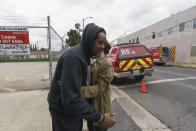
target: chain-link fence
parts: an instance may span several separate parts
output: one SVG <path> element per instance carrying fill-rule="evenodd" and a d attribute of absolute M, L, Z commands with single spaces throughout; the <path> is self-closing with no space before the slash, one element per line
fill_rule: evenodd
<path fill-rule="evenodd" d="M 0 63 L 1 70 L 8 70 L 0 75 L 1 80 L 4 90 L 11 90 L 13 87 L 13 90 L 26 90 L 38 88 L 43 88 L 44 83 L 45 84 L 44 88 L 49 86 L 52 79 L 57 61 L 62 52 L 67 49 L 66 44 L 62 37 L 58 33 L 51 25 L 50 17 L 42 18 L 23 17 L 13 16 L 0 16 Z M 26 36 L 25 40 L 29 43 L 22 43 L 19 39 L 24 39 L 24 33 Z M 17 83 L 19 83 L 19 86 L 13 86 Z M 13 71 L 7 71 L 11 69 Z M 12 34 L 9 33 L 12 32 Z"/>

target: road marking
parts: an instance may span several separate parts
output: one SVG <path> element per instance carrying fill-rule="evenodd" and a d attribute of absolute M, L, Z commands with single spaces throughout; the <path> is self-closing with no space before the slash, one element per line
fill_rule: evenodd
<path fill-rule="evenodd" d="M 42 71 L 38 71 L 32 70 L 31 73 L 40 73 Z"/>
<path fill-rule="evenodd" d="M 154 84 L 168 82 L 179 81 L 183 80 L 187 80 L 196 79 L 196 77 L 187 77 L 183 78 L 178 78 L 168 79 L 158 80 L 147 82 L 145 83 L 148 84 Z"/>
<path fill-rule="evenodd" d="M 7 92 L 15 92 L 17 90 L 15 89 L 10 88 L 0 87 L 0 89 L 1 89 Z"/>
<path fill-rule="evenodd" d="M 185 77 L 191 76 L 188 74 L 182 74 L 176 73 L 169 71 L 165 71 L 157 70 L 157 72 L 165 73 L 168 74 L 172 74 Z"/>
<path fill-rule="evenodd" d="M 5 79 L 7 81 L 13 82 L 14 81 L 19 81 L 24 80 L 24 78 L 20 76 L 9 75 L 11 76 L 6 76 Z"/>
<path fill-rule="evenodd" d="M 118 103 L 120 104 L 123 109 L 140 128 L 144 131 L 154 131 L 152 130 L 161 131 L 171 131 L 171 129 L 170 129 L 158 119 L 156 117 L 146 110 L 141 106 L 137 103 L 129 96 L 121 90 L 114 86 L 112 86 L 112 97 L 116 97 Z"/>
<path fill-rule="evenodd" d="M 185 83 L 174 83 L 180 86 L 192 89 L 196 90 L 195 84 L 194 86 L 190 85 L 188 85 Z"/>
<path fill-rule="evenodd" d="M 146 85 L 155 84 L 169 82 L 179 81 L 186 80 L 196 79 L 196 77 L 186 77 L 182 78 L 178 78 L 166 79 L 151 81 L 145 82 Z M 127 86 L 125 85 L 119 88 L 121 88 L 122 89 L 133 86 L 141 86 L 141 83 L 136 83 L 138 84 L 132 84 Z"/>

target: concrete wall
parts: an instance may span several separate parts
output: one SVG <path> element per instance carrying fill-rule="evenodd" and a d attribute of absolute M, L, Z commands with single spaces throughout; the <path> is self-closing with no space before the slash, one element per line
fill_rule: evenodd
<path fill-rule="evenodd" d="M 191 57 L 190 54 L 191 46 L 196 46 L 196 27 L 194 30 L 193 27 L 193 21 L 196 17 L 196 6 L 193 7 L 186 10 L 173 15 L 165 19 L 150 26 L 128 35 L 119 39 L 118 38 L 118 43 L 126 42 L 130 42 L 130 40 L 135 39 L 135 42 L 138 36 L 140 40 L 140 43 L 144 44 L 148 47 L 160 46 L 160 45 L 169 47 L 176 46 L 176 62 L 187 63 L 196 57 Z M 185 22 L 185 28 L 183 32 L 179 32 L 179 24 L 183 22 Z M 168 35 L 168 29 L 170 28 L 173 27 L 173 31 L 172 33 Z M 155 39 L 152 39 L 152 32 L 155 32 Z M 159 36 L 159 32 L 162 32 L 162 36 L 160 38 Z"/>

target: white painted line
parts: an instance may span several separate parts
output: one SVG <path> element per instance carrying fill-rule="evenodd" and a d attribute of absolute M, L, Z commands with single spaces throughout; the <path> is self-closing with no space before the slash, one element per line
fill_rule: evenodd
<path fill-rule="evenodd" d="M 169 82 L 179 81 L 186 80 L 196 79 L 196 77 L 185 77 L 183 78 L 175 78 L 167 79 L 157 80 L 153 81 L 145 82 L 146 85 L 155 84 Z M 133 84 L 126 86 L 126 85 L 119 88 L 123 89 L 129 87 L 137 86 L 141 86 L 141 83 L 136 83 L 138 84 Z"/>
<path fill-rule="evenodd" d="M 11 82 L 20 81 L 24 80 L 24 78 L 20 76 L 10 75 L 11 76 L 7 76 L 6 75 L 5 80 Z"/>
<path fill-rule="evenodd" d="M 150 113 L 137 103 L 134 100 L 121 90 L 114 86 L 112 86 L 112 95 L 116 97 L 118 97 L 117 102 L 119 102 L 119 103 L 124 110 L 135 122 L 143 131 L 171 131 L 171 129 L 170 129 L 165 125 L 158 119 Z"/>
<path fill-rule="evenodd" d="M 169 71 L 165 71 L 157 70 L 157 72 L 159 72 L 163 73 L 176 75 L 185 77 L 189 77 L 191 75 L 187 74 L 182 74 Z"/>
<path fill-rule="evenodd" d="M 10 88 L 0 87 L 0 89 L 1 89 L 7 92 L 15 92 L 17 90 L 15 89 Z"/>
<path fill-rule="evenodd" d="M 178 81 L 185 80 L 196 79 L 196 77 L 186 77 L 184 78 L 176 78 L 168 79 L 158 80 L 154 81 L 146 82 L 146 84 L 154 84 L 168 82 Z"/>

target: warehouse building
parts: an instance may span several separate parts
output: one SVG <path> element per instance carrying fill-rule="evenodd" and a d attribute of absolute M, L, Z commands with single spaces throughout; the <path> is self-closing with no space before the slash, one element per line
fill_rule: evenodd
<path fill-rule="evenodd" d="M 141 43 L 145 45 L 149 48 L 152 47 L 163 46 L 171 48 L 171 47 L 175 47 L 176 50 L 175 55 L 175 62 L 181 63 L 185 63 L 196 62 L 196 6 L 193 7 L 188 9 L 171 15 L 171 16 L 163 20 L 149 26 L 133 33 L 127 35 L 119 38 L 112 42 L 122 43 L 126 42 L 137 43 Z"/>

